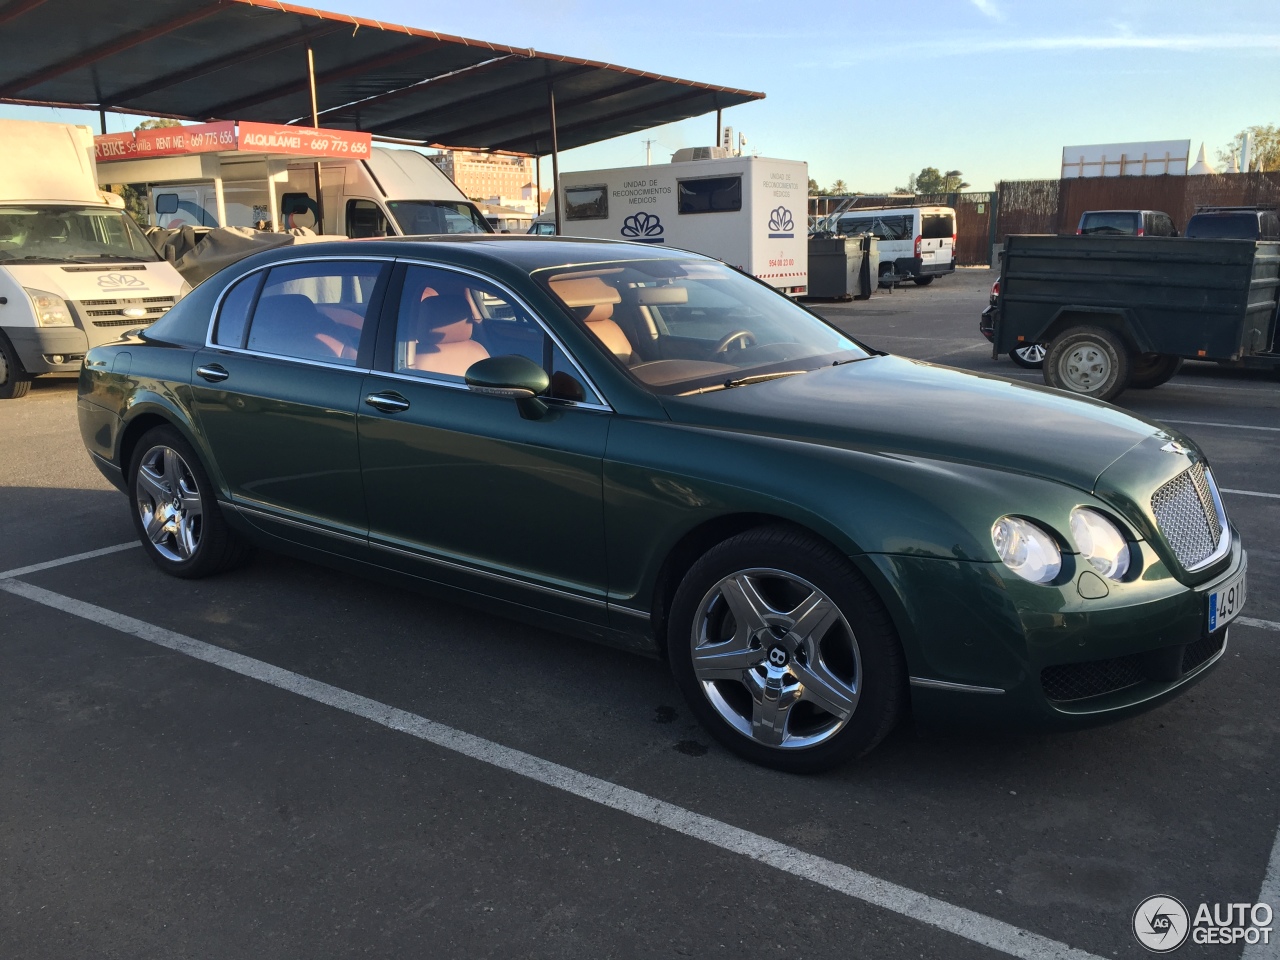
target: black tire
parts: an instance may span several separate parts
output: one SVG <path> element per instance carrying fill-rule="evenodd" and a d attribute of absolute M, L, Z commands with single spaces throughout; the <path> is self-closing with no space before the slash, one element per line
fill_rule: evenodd
<path fill-rule="evenodd" d="M 31 379 L 23 367 L 19 358 L 4 334 L 0 332 L 0 400 L 21 398 L 29 392 Z"/>
<path fill-rule="evenodd" d="M 1129 385 L 1133 389 L 1150 389 L 1166 383 L 1178 373 L 1183 363 L 1183 358 L 1175 356 L 1155 354 L 1141 354 L 1135 358 Z"/>
<path fill-rule="evenodd" d="M 1009 351 L 1008 357 L 1015 365 L 1027 369 L 1042 369 L 1044 364 L 1045 348 L 1043 344 L 1027 344 Z M 1031 358 L 1037 350 L 1040 359 L 1036 360 Z"/>
<path fill-rule="evenodd" d="M 878 287 L 893 290 L 898 285 L 897 276 L 894 271 L 893 265 L 889 263 L 881 263 L 879 270 Z"/>
<path fill-rule="evenodd" d="M 922 277 L 916 277 L 912 279 L 914 283 L 919 286 L 926 286 L 932 283 L 936 278 L 932 276 L 924 276 Z"/>
<path fill-rule="evenodd" d="M 890 732 L 907 706 L 907 670 L 898 638 L 887 611 L 869 583 L 840 552 L 803 530 L 787 526 L 771 526 L 745 532 L 713 547 L 689 570 L 677 590 L 670 613 L 667 648 L 674 677 L 693 713 L 716 740 L 748 761 L 792 773 L 814 773 L 831 769 L 869 752 Z M 719 610 L 721 632 L 732 626 L 731 644 L 742 634 L 721 590 L 748 575 L 760 589 L 759 597 L 782 596 L 767 589 L 770 581 L 784 588 L 799 587 L 799 591 L 773 609 L 793 612 L 821 592 L 841 619 L 814 633 L 816 654 L 800 652 L 800 645 L 794 645 L 789 659 L 772 660 L 780 644 L 791 644 L 797 635 L 776 624 L 759 632 L 766 640 L 751 639 L 747 656 L 759 655 L 760 662 L 740 667 L 744 678 L 749 671 L 763 683 L 771 668 L 763 661 L 771 660 L 783 683 L 804 691 L 779 724 L 778 745 L 760 742 L 750 721 L 736 713 L 737 727 L 720 712 L 734 700 L 743 713 L 755 709 L 746 683 L 733 678 L 703 680 L 694 664 L 694 645 Z M 845 720 L 811 702 L 802 709 L 798 703 L 811 698 L 807 690 L 822 691 L 818 683 L 800 683 L 801 671 L 846 683 L 842 690 L 857 691 Z M 721 706 L 712 705 L 712 695 L 720 698 Z"/>
<path fill-rule="evenodd" d="M 1067 329 L 1054 338 L 1048 346 L 1043 368 L 1044 382 L 1057 389 L 1096 400 L 1109 401 L 1127 389 L 1132 373 L 1132 356 L 1128 347 L 1118 334 L 1102 326 L 1084 325 Z"/>
<path fill-rule="evenodd" d="M 252 555 L 252 548 L 242 537 L 228 526 L 217 504 L 215 489 L 195 451 L 173 426 L 159 426 L 150 430 L 140 438 L 133 451 L 127 473 L 130 509 L 136 531 L 147 553 L 158 568 L 167 574 L 184 579 L 196 579 L 224 572 L 242 564 Z M 145 462 L 150 472 L 156 451 L 171 450 L 180 458 L 180 482 L 164 480 L 175 498 L 184 498 L 181 491 L 194 489 L 199 501 L 198 529 L 193 536 L 194 546 L 185 557 L 178 515 L 174 513 L 171 532 L 163 534 L 164 542 L 153 541 L 144 519 L 144 499 L 151 504 L 153 517 L 157 519 L 160 508 L 169 506 L 148 492 L 147 481 L 139 477 Z"/>

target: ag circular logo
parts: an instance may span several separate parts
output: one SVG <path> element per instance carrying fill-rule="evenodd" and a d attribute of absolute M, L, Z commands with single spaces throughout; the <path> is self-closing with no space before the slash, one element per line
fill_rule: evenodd
<path fill-rule="evenodd" d="M 1132 925 L 1135 937 L 1144 948 L 1155 953 L 1169 953 L 1179 948 L 1188 938 L 1190 917 L 1184 905 L 1178 899 L 1164 895 L 1158 895 L 1147 898 L 1139 904 L 1133 916 Z"/>
<path fill-rule="evenodd" d="M 768 659 L 771 665 L 778 668 L 785 666 L 788 662 L 789 658 L 788 654 L 784 648 L 780 646 L 773 646 L 768 652 Z"/>

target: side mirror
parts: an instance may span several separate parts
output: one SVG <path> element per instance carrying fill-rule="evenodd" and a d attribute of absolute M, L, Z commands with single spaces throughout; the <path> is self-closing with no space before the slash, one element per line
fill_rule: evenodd
<path fill-rule="evenodd" d="M 480 360 L 473 364 L 465 371 L 464 380 L 468 388 L 473 392 L 516 400 L 520 414 L 524 419 L 535 420 L 542 419 L 549 411 L 549 407 L 538 397 L 547 392 L 550 386 L 550 379 L 542 367 L 525 357 L 517 355 L 504 355 Z"/>

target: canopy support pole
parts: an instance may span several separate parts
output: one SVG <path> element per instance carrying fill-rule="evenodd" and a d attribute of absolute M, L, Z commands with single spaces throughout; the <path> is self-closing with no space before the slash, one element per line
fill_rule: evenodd
<path fill-rule="evenodd" d="M 272 232 L 280 232 L 280 228 L 276 185 L 271 164 L 268 160 L 266 165 L 267 173 L 267 180 L 269 224 Z"/>
<path fill-rule="evenodd" d="M 100 116 L 100 131 L 102 135 L 107 135 L 106 110 L 100 108 L 99 112 Z"/>
<path fill-rule="evenodd" d="M 316 234 L 325 234 L 324 219 L 324 202 L 322 194 L 322 179 L 320 162 L 316 161 L 314 165 L 314 173 L 316 192 Z M 313 49 L 309 44 L 306 49 L 311 108 L 312 112 L 313 128 L 319 128 Z"/>
<path fill-rule="evenodd" d="M 720 146 L 723 133 L 722 120 L 722 111 L 720 107 L 717 107 L 716 112 L 716 127 L 715 138 L 713 146 Z"/>
<path fill-rule="evenodd" d="M 541 189 L 541 155 L 538 155 L 535 160 L 536 176 L 535 189 L 536 187 L 535 206 L 537 212 L 537 216 L 541 216 L 542 212 Z"/>
<path fill-rule="evenodd" d="M 223 227 L 227 226 L 225 198 L 223 179 L 220 172 L 213 180 L 215 197 L 215 207 L 218 220 L 218 226 Z"/>
<path fill-rule="evenodd" d="M 560 200 L 558 165 L 558 139 L 554 88 L 553 84 L 548 84 L 548 104 L 551 138 L 552 176 L 552 186 L 554 209 L 555 235 L 561 235 L 562 223 L 562 204 Z"/>

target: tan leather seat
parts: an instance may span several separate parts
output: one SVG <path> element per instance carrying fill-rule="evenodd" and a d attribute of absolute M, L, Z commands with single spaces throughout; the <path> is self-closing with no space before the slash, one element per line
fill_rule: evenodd
<path fill-rule="evenodd" d="M 490 356 L 484 346 L 472 339 L 474 324 L 471 307 L 466 297 L 460 294 L 442 294 L 423 299 L 418 305 L 408 366 L 413 370 L 461 377 L 472 364 Z"/>
<path fill-rule="evenodd" d="M 640 360 L 624 330 L 612 319 L 615 304 L 621 303 L 621 296 L 618 290 L 597 276 L 555 278 L 550 283 L 551 289 L 584 323 L 589 332 L 625 364 L 632 364 Z"/>
<path fill-rule="evenodd" d="M 624 363 L 629 365 L 637 362 L 638 358 L 631 343 L 622 329 L 612 318 L 613 304 L 598 304 L 593 306 L 577 308 L 576 312 L 583 321 L 589 331 L 608 349 Z"/>

